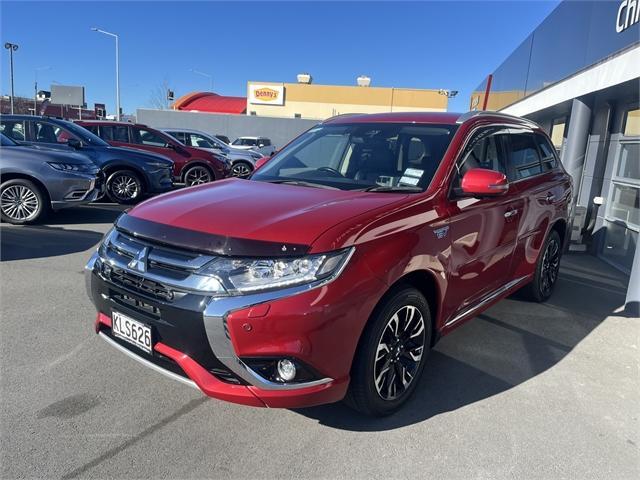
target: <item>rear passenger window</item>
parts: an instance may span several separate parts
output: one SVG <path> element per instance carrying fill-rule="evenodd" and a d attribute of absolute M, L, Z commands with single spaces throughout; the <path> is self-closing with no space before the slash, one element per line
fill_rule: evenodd
<path fill-rule="evenodd" d="M 25 126 L 24 122 L 20 121 L 7 121 L 3 120 L 1 124 L 0 131 L 2 133 L 6 136 L 16 141 L 20 142 L 25 140 Z"/>
<path fill-rule="evenodd" d="M 83 129 L 84 128 L 89 131 L 95 135 L 100 136 L 99 134 L 99 130 L 97 125 L 83 125 Z"/>
<path fill-rule="evenodd" d="M 536 140 L 542 156 L 542 169 L 546 171 L 554 169 L 557 165 L 557 161 L 556 157 L 554 153 L 554 149 L 543 135 L 536 134 Z"/>
<path fill-rule="evenodd" d="M 524 179 L 541 173 L 542 171 L 537 147 L 533 135 L 528 133 L 524 134 L 513 134 L 509 135 L 510 145 L 508 161 L 515 176 L 515 180 Z"/>

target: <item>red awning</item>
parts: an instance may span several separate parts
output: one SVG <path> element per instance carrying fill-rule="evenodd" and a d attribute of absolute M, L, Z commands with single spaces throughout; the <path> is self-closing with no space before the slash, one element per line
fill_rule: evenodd
<path fill-rule="evenodd" d="M 196 92 L 185 95 L 176 100 L 173 106 L 174 110 L 195 111 L 214 113 L 219 113 L 242 114 L 246 113 L 246 97 L 223 96 L 209 92 Z"/>

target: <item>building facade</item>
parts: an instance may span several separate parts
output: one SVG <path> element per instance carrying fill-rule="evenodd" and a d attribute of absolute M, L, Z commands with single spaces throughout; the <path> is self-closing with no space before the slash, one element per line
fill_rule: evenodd
<path fill-rule="evenodd" d="M 575 208 L 572 242 L 575 249 L 585 248 L 634 277 L 640 275 L 639 256 L 636 249 L 640 228 L 640 0 L 617 0 L 613 1 L 563 1 L 514 51 L 501 65 L 476 88 L 470 99 L 470 109 L 488 109 L 530 118 L 546 129 L 560 153 L 564 166 L 574 179 Z M 632 277 L 631 288 L 637 289 L 635 302 L 640 301 L 640 284 L 634 284 Z"/>
<path fill-rule="evenodd" d="M 246 110 L 248 115 L 321 120 L 340 114 L 351 113 L 374 113 L 400 111 L 447 111 L 448 97 L 437 90 L 359 86 L 321 85 L 303 82 L 295 83 L 261 82 L 250 81 L 247 85 L 247 101 Z"/>

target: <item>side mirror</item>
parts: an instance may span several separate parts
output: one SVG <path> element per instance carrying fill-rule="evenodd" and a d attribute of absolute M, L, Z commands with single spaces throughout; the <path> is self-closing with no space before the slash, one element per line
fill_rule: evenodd
<path fill-rule="evenodd" d="M 75 138 L 69 138 L 66 143 L 67 143 L 68 146 L 77 150 L 81 149 L 83 145 L 81 141 L 80 141 Z"/>
<path fill-rule="evenodd" d="M 462 192 L 467 195 L 474 196 L 498 196 L 506 193 L 509 188 L 507 177 L 502 173 L 497 171 L 479 168 L 475 168 L 470 170 L 463 176 L 461 186 Z"/>
<path fill-rule="evenodd" d="M 254 169 L 254 171 L 258 170 L 261 167 L 272 157 L 268 156 L 265 156 L 267 157 L 263 157 L 257 160 Z"/>

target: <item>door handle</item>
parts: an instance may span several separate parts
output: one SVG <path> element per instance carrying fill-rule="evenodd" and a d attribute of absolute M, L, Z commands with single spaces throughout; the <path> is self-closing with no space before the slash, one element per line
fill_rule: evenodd
<path fill-rule="evenodd" d="M 539 199 L 547 203 L 552 203 L 555 199 L 556 198 L 554 194 L 550 192 L 548 192 L 545 197 L 539 197 Z"/>
<path fill-rule="evenodd" d="M 504 213 L 504 217 L 508 219 L 509 218 L 513 217 L 513 216 L 517 215 L 518 211 L 517 209 L 512 209 Z"/>

